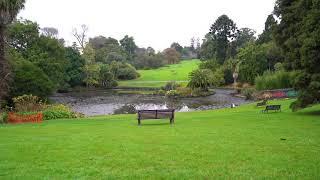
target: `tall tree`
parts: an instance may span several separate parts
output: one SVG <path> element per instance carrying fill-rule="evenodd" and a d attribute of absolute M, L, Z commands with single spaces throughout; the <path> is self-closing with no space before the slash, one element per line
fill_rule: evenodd
<path fill-rule="evenodd" d="M 320 44 L 320 1 L 316 0 L 277 0 L 274 12 L 280 20 L 279 24 L 275 28 L 274 37 L 278 46 L 281 48 L 285 59 L 287 69 L 295 69 L 303 71 L 296 80 L 295 88 L 299 90 L 299 95 L 297 100 L 290 106 L 294 111 L 320 102 L 320 58 L 319 54 Z"/>
<path fill-rule="evenodd" d="M 20 10 L 25 7 L 24 6 L 25 0 L 1 0 L 0 3 L 0 101 L 8 94 L 9 90 L 10 71 L 8 66 L 8 62 L 5 56 L 5 31 L 7 27 L 16 17 L 16 16 Z"/>
<path fill-rule="evenodd" d="M 265 27 L 263 33 L 259 35 L 259 37 L 257 41 L 258 44 L 268 43 L 268 42 L 272 41 L 272 35 L 274 27 L 278 24 L 277 23 L 275 19 L 273 14 L 270 14 L 267 18 L 266 22 L 265 23 Z"/>
<path fill-rule="evenodd" d="M 87 25 L 83 24 L 82 26 L 81 24 L 81 30 L 77 30 L 75 27 L 72 31 L 73 36 L 75 37 L 81 48 L 81 50 L 84 50 L 87 40 L 87 33 L 89 29 Z"/>
<path fill-rule="evenodd" d="M 164 50 L 164 56 L 167 61 L 168 64 L 174 64 L 178 62 L 180 60 L 181 56 L 179 52 L 178 52 L 173 48 L 168 48 Z"/>
<path fill-rule="evenodd" d="M 123 39 L 120 40 L 120 43 L 123 48 L 127 54 L 129 62 L 130 61 L 132 61 L 134 57 L 134 53 L 137 47 L 137 46 L 134 41 L 134 38 L 133 37 L 129 37 L 127 34 Z"/>
<path fill-rule="evenodd" d="M 256 38 L 255 36 L 256 32 L 255 30 L 248 28 L 242 28 L 238 30 L 236 34 L 236 44 L 237 48 L 243 48 L 246 44 L 250 42 L 254 42 Z"/>
<path fill-rule="evenodd" d="M 201 46 L 200 53 L 200 58 L 203 60 L 211 60 L 216 58 L 216 42 L 210 33 L 206 34 L 204 40 L 203 38 L 203 42 Z"/>
<path fill-rule="evenodd" d="M 238 66 L 239 72 L 239 77 L 240 81 L 245 82 L 249 82 L 249 83 L 253 84 L 256 76 L 261 75 L 262 75 L 265 70 L 267 69 L 267 57 L 266 53 L 268 48 L 264 45 L 249 44 L 244 48 L 240 49 L 240 50 L 237 56 L 238 60 L 240 64 L 235 64 Z"/>
<path fill-rule="evenodd" d="M 210 29 L 210 33 L 216 41 L 216 58 L 220 64 L 223 64 L 224 62 L 227 58 L 227 53 L 229 45 L 229 42 L 233 40 L 236 36 L 237 28 L 235 23 L 226 15 L 221 15 L 215 22 L 211 27 Z"/>
<path fill-rule="evenodd" d="M 53 27 L 45 27 L 41 29 L 42 34 L 45 36 L 52 38 L 58 38 L 59 31 L 57 31 L 59 30 Z"/>
<path fill-rule="evenodd" d="M 179 44 L 179 43 L 175 42 L 171 44 L 170 48 L 174 48 L 175 50 L 181 54 L 182 54 L 183 47 Z"/>
<path fill-rule="evenodd" d="M 193 36 L 190 41 L 190 47 L 192 51 L 195 50 L 195 39 Z"/>
<path fill-rule="evenodd" d="M 91 44 L 89 42 L 85 47 L 82 55 L 85 60 L 85 65 L 83 70 L 85 74 L 84 82 L 86 83 L 87 87 L 91 86 L 95 86 L 99 85 L 99 79 L 100 67 L 99 65 L 95 63 L 95 52 Z"/>

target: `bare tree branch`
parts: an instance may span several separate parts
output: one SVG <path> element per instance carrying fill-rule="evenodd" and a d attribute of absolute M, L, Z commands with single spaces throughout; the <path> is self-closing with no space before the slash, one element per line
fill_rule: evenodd
<path fill-rule="evenodd" d="M 86 44 L 87 37 L 86 33 L 88 32 L 88 26 L 84 24 L 81 27 L 80 33 L 75 27 L 72 31 L 73 36 L 75 37 L 80 46 L 82 50 L 85 48 L 85 44 Z"/>

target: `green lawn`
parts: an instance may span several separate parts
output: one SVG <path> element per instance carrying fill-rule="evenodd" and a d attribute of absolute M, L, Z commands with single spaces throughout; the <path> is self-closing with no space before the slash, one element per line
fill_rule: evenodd
<path fill-rule="evenodd" d="M 181 61 L 179 64 L 169 65 L 158 69 L 146 70 L 139 70 L 140 76 L 141 74 L 140 78 L 134 80 L 124 81 L 120 81 L 119 83 L 119 87 L 155 87 L 157 88 L 162 86 L 166 84 L 166 82 L 171 81 L 177 81 L 186 84 L 188 80 L 188 77 L 189 73 L 197 68 L 200 62 L 199 60 L 183 60 L 185 61 Z"/>
<path fill-rule="evenodd" d="M 96 117 L 80 120 L 57 120 L 47 121 L 40 124 L 6 125 L 0 127 L 0 179 L 257 179 L 316 179 L 320 179 L 320 105 L 293 114 L 288 108 L 291 99 L 283 101 L 274 101 L 270 103 L 283 105 L 283 112 L 264 114 L 252 104 L 233 109 L 184 113 L 177 113 L 175 125 L 170 125 L 165 120 L 143 121 L 142 126 L 138 126 L 134 115 L 123 115 Z"/>

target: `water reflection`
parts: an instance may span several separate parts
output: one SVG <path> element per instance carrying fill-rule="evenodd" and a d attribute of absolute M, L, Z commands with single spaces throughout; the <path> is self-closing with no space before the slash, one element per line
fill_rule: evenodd
<path fill-rule="evenodd" d="M 193 111 L 214 109 L 226 107 L 229 107 L 231 103 L 240 104 L 246 103 L 250 102 L 240 98 L 234 97 L 229 94 L 234 91 L 228 90 L 216 90 L 216 94 L 208 97 L 193 98 L 171 99 L 166 98 L 162 96 L 147 95 L 127 94 L 118 94 L 113 92 L 99 91 L 81 93 L 77 93 L 57 94 L 50 98 L 58 103 L 62 103 L 68 105 L 75 111 L 80 112 L 86 115 L 120 114 L 134 114 L 137 110 L 148 109 L 176 109 L 177 112 L 184 112 Z"/>

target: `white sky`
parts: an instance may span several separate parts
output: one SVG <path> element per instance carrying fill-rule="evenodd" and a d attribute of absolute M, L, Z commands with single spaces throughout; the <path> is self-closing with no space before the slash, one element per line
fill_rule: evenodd
<path fill-rule="evenodd" d="M 174 0 L 54 0 L 26 0 L 25 8 L 18 16 L 37 22 L 42 27 L 56 27 L 59 31 L 59 36 L 64 39 L 70 44 L 75 40 L 72 35 L 72 29 L 76 27 L 80 28 L 81 24 L 85 24 L 89 26 L 89 37 L 100 35 L 115 38 L 119 40 L 127 34 L 134 37 L 136 44 L 140 47 L 146 47 L 150 46 L 158 50 L 162 50 L 170 46 L 171 42 L 177 42 L 184 46 L 189 46 L 191 37 L 198 37 L 202 39 L 216 19 L 222 14 L 226 14 L 236 23 L 239 28 L 248 27 L 254 29 L 259 33 L 263 31 L 266 18 L 273 10 L 275 0 Z"/>

